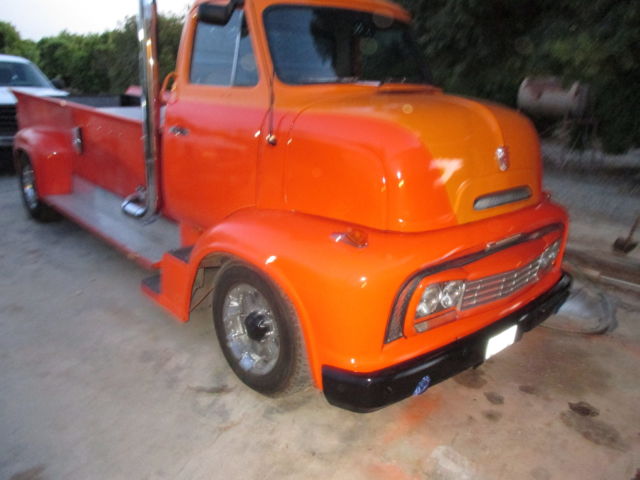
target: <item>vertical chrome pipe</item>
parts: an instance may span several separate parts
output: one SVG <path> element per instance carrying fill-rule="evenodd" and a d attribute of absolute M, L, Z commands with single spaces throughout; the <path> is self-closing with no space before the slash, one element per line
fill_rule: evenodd
<path fill-rule="evenodd" d="M 158 208 L 158 183 L 159 179 L 158 170 L 160 109 L 157 45 L 157 7 L 156 0 L 139 0 L 139 13 L 137 21 L 139 45 L 139 72 L 142 91 L 141 104 L 143 116 L 142 131 L 143 150 L 144 154 L 146 185 L 127 197 L 122 204 L 122 209 L 126 214 L 136 218 L 146 219 L 154 215 Z"/>

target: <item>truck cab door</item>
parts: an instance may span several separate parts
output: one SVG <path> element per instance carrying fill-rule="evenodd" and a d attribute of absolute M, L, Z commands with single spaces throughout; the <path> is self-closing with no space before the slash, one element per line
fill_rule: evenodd
<path fill-rule="evenodd" d="M 243 10 L 238 8 L 225 26 L 206 23 L 195 18 L 191 19 L 184 34 L 178 66 L 178 77 L 175 89 L 165 111 L 162 176 L 164 211 L 172 217 L 193 227 L 205 229 L 219 222 L 234 211 L 256 205 L 256 175 L 258 158 L 262 137 L 260 132 L 268 107 L 268 81 L 259 75 L 251 36 Z"/>

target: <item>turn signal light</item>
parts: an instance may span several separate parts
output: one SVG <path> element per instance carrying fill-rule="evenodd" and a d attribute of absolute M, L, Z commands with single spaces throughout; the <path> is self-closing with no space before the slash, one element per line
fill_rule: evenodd
<path fill-rule="evenodd" d="M 335 242 L 342 242 L 357 248 L 363 248 L 368 246 L 368 236 L 366 232 L 362 230 L 354 228 L 350 228 L 347 232 L 341 232 L 332 234 L 331 237 Z"/>

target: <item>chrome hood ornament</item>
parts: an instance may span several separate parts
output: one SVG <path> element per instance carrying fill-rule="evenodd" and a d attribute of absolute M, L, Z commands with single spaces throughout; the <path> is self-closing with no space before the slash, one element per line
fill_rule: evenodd
<path fill-rule="evenodd" d="M 495 154 L 495 158 L 498 164 L 500 171 L 507 171 L 510 167 L 510 159 L 509 150 L 507 146 L 501 146 L 496 149 Z"/>

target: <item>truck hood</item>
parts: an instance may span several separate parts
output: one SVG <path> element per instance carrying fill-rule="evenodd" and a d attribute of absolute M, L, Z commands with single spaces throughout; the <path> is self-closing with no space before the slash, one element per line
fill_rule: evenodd
<path fill-rule="evenodd" d="M 0 105 L 15 105 L 17 101 L 11 90 L 15 90 L 42 97 L 56 97 L 69 96 L 68 92 L 54 88 L 32 87 L 0 87 Z"/>
<path fill-rule="evenodd" d="M 535 130 L 526 118 L 503 106 L 443 94 L 435 89 L 400 87 L 396 89 L 384 88 L 362 94 L 322 99 L 304 108 L 297 116 L 290 131 L 285 178 L 285 201 L 290 209 L 334 218 L 383 230 L 418 232 L 450 227 L 510 212 L 538 203 L 541 195 L 541 169 L 539 144 Z"/>

